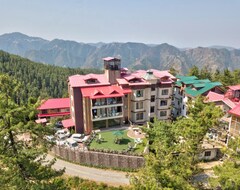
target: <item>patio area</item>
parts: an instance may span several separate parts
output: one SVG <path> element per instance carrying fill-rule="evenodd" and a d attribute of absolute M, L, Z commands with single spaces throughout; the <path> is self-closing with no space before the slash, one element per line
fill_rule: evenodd
<path fill-rule="evenodd" d="M 129 131 L 133 131 L 130 129 L 113 129 L 109 130 L 106 130 L 98 132 L 95 138 L 91 143 L 89 146 L 90 149 L 119 151 L 130 151 L 136 153 L 143 153 L 146 139 L 140 141 L 135 140 L 137 139 L 139 140 L 140 137 L 138 136 L 129 136 Z M 120 141 L 115 141 L 118 140 Z"/>

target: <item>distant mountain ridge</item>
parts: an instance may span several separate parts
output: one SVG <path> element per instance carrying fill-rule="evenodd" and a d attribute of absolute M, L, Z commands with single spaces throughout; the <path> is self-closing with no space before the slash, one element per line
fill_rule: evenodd
<path fill-rule="evenodd" d="M 151 68 L 163 70 L 164 69 L 174 68 L 183 74 L 188 72 L 189 69 L 195 65 L 201 68 L 206 66 L 213 71 L 217 69 L 221 70 L 226 69 L 232 70 L 240 68 L 240 50 L 229 47 L 220 46 L 204 47 L 180 49 L 165 43 L 161 44 L 148 45 L 143 43 L 136 43 L 132 42 L 122 43 L 105 43 L 101 42 L 97 43 L 81 43 L 73 41 L 55 39 L 51 41 L 36 37 L 32 37 L 16 32 L 17 33 L 12 33 L 0 35 L 0 49 L 1 49 L 10 53 L 16 54 L 34 61 L 65 67 L 97 68 L 101 69 L 103 67 L 102 58 L 108 56 L 114 56 L 122 58 L 122 66 L 134 69 L 151 69 Z"/>

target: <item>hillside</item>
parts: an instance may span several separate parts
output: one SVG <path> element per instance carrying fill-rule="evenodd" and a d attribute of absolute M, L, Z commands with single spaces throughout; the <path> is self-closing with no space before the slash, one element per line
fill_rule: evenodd
<path fill-rule="evenodd" d="M 103 43 L 89 44 L 72 41 L 61 40 L 57 39 L 50 41 L 35 37 L 30 37 L 20 33 L 12 33 L 8 34 L 0 35 L 0 49 L 12 53 L 16 54 L 29 59 L 33 61 L 45 63 L 58 66 L 75 68 L 79 67 L 84 68 L 97 68 L 102 69 L 102 62 L 101 58 L 108 56 L 116 56 L 122 58 L 122 66 L 134 69 L 147 69 L 151 68 L 160 69 L 168 69 L 172 67 L 176 68 L 181 73 L 186 73 L 191 67 L 195 65 L 200 68 L 207 66 L 210 70 L 214 71 L 217 69 L 221 70 L 226 69 L 232 70 L 240 68 L 240 50 L 228 47 L 215 46 L 207 48 L 208 47 L 203 47 L 183 49 L 179 49 L 168 44 L 152 45 L 148 45 L 141 43 L 134 43 L 130 42 L 126 43 Z"/>
<path fill-rule="evenodd" d="M 67 84 L 68 76 L 76 74 L 86 74 L 91 72 L 94 73 L 100 73 L 100 70 L 92 69 L 81 69 L 65 68 L 49 65 L 33 62 L 27 59 L 4 52 L 0 50 L 0 73 L 7 74 L 12 76 L 22 83 L 22 95 L 21 97 L 24 102 L 30 97 L 37 97 L 41 96 L 42 98 L 51 97 L 60 97 L 67 96 Z"/>

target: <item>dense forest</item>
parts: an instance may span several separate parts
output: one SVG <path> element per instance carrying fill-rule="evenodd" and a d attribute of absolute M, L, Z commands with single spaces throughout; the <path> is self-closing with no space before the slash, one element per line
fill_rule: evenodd
<path fill-rule="evenodd" d="M 9 75 L 18 80 L 22 85 L 22 94 L 21 98 L 24 102 L 30 97 L 41 97 L 41 99 L 51 97 L 55 98 L 60 97 L 67 97 L 67 81 L 69 76 L 76 74 L 98 73 L 102 73 L 102 70 L 92 69 L 85 69 L 75 68 L 77 69 L 59 67 L 40 63 L 36 63 L 22 57 L 10 54 L 0 50 L 0 73 Z M 223 71 L 216 71 L 215 73 L 211 73 L 207 67 L 200 69 L 194 65 L 189 71 L 188 75 L 196 75 L 199 79 L 206 78 L 210 79 L 210 80 L 222 82 L 224 86 L 236 84 L 240 84 L 240 70 L 230 71 L 226 69 Z M 173 74 L 177 74 L 176 70 L 172 70 Z"/>
<path fill-rule="evenodd" d="M 204 67 L 201 69 L 195 66 L 194 66 L 189 70 L 188 75 L 191 76 L 195 76 L 199 78 L 200 79 L 208 79 L 212 81 L 217 81 L 222 83 L 224 87 L 232 85 L 240 84 L 240 69 L 237 69 L 233 71 L 227 70 L 229 69 L 224 69 L 223 71 L 217 70 L 215 72 L 211 72 L 211 71 L 208 67 Z"/>
<path fill-rule="evenodd" d="M 69 75 L 77 74 L 85 74 L 89 72 L 98 73 L 102 71 L 64 68 L 35 63 L 23 58 L 0 51 L 0 131 L 0 182 L 2 189 L 37 189 L 41 190 L 50 189 L 56 189 L 60 190 L 71 189 L 135 189 L 139 190 L 146 189 L 157 189 L 161 190 L 166 189 L 192 190 L 199 189 L 204 189 L 201 183 L 192 183 L 192 177 L 200 172 L 197 164 L 199 163 L 198 156 L 202 149 L 202 143 L 208 130 L 213 127 L 219 125 L 219 119 L 223 114 L 220 109 L 212 104 L 204 104 L 203 99 L 199 97 L 189 105 L 189 116 L 185 118 L 180 118 L 172 123 L 157 121 L 150 123 L 150 127 L 142 130 L 147 134 L 149 141 L 149 154 L 145 156 L 145 166 L 136 173 L 130 175 L 130 181 L 133 186 L 116 188 L 86 180 L 78 178 L 71 178 L 61 177 L 65 170 L 52 170 L 51 167 L 55 161 L 46 162 L 45 157 L 52 144 L 46 141 L 44 136 L 52 132 L 49 126 L 44 127 L 35 124 L 32 120 L 32 112 L 35 111 L 35 105 L 30 101 L 25 101 L 34 97 L 61 97 L 67 94 L 67 79 Z M 239 150 L 240 138 L 230 139 L 228 150 L 222 150 L 230 156 L 220 165 L 213 168 L 214 174 L 219 177 L 210 178 L 209 183 L 212 189 L 240 189 L 239 171 L 240 167 L 240 157 Z M 194 75 L 200 78 L 207 78 L 222 82 L 225 86 L 240 83 L 240 71 L 236 70 L 232 72 L 225 70 L 221 72 L 210 73 L 207 69 L 203 69 L 199 70 L 196 66 L 189 71 L 189 75 Z M 31 141 L 16 137 L 23 134 L 29 134 Z M 18 100 L 23 100 L 21 105 Z M 1 75 L 2 72 L 9 75 Z"/>
<path fill-rule="evenodd" d="M 57 97 L 63 97 L 67 96 L 67 81 L 69 76 L 76 74 L 99 73 L 102 71 L 95 69 L 82 69 L 78 68 L 74 69 L 70 68 L 66 68 L 39 63 L 36 63 L 29 60 L 16 55 L 12 55 L 3 51 L 0 51 L 0 73 L 9 75 L 16 79 L 22 83 L 22 89 L 24 93 L 22 93 L 22 98 L 25 102 L 29 97 L 39 97 L 43 98 L 52 97 L 56 98 Z"/>

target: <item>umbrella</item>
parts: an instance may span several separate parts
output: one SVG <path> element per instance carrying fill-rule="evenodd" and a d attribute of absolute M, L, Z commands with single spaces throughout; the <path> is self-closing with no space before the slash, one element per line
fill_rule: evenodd
<path fill-rule="evenodd" d="M 124 134 L 125 133 L 121 130 L 116 130 L 118 131 L 114 131 L 113 134 L 113 135 L 118 136 L 120 136 Z"/>

